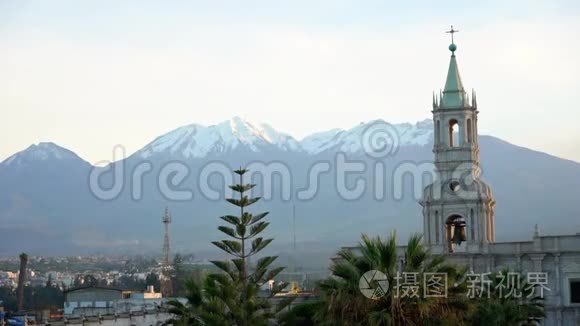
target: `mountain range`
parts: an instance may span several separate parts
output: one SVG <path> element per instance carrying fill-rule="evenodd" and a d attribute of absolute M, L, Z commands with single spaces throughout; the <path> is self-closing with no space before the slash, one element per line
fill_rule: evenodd
<path fill-rule="evenodd" d="M 421 232 L 422 224 L 421 208 L 417 202 L 420 192 L 409 178 L 396 179 L 398 169 L 410 163 L 423 168 L 433 162 L 433 125 L 431 119 L 415 123 L 391 124 L 378 120 L 359 124 L 347 130 L 337 129 L 316 133 L 298 140 L 265 124 L 253 124 L 238 117 L 212 126 L 190 124 L 164 134 L 128 157 L 97 168 L 69 150 L 49 142 L 33 145 L 9 157 L 0 164 L 0 255 L 11 255 L 23 251 L 35 254 L 126 253 L 160 253 L 163 237 L 161 215 L 168 206 L 174 219 L 170 227 L 173 251 L 197 253 L 200 257 L 211 256 L 214 251 L 208 242 L 222 238 L 216 228 L 220 222 L 219 216 L 236 212 L 222 197 L 229 177 L 224 171 L 247 165 L 258 170 L 256 193 L 265 197 L 251 211 L 270 211 L 268 233 L 276 238 L 271 248 L 279 252 L 331 252 L 341 246 L 355 244 L 361 233 L 385 235 L 396 230 L 402 242 L 411 232 Z M 536 223 L 544 233 L 580 233 L 580 207 L 577 203 L 580 183 L 580 164 L 511 144 L 497 138 L 483 135 L 479 137 L 483 177 L 492 187 L 496 201 L 497 241 L 529 239 Z M 347 174 L 343 186 L 338 177 L 341 161 L 363 164 L 364 171 Z M 353 190 L 361 179 L 367 185 L 357 198 L 345 198 L 340 189 Z M 384 145 L 392 151 L 378 157 L 367 151 L 369 145 Z M 385 127 L 387 134 L 383 139 L 366 139 L 376 126 Z M 113 196 L 104 198 L 101 193 L 109 191 Z M 326 172 L 312 175 L 318 167 Z M 271 180 L 267 178 L 272 171 L 276 172 Z"/>

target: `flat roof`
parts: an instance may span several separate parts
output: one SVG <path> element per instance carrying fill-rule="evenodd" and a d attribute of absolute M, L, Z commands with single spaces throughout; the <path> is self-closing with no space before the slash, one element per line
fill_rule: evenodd
<path fill-rule="evenodd" d="M 96 289 L 97 290 L 109 290 L 114 291 L 123 292 L 123 290 L 118 288 L 109 287 L 99 286 L 85 286 L 83 287 L 78 287 L 70 289 L 63 291 L 63 293 L 67 293 L 75 291 L 84 290 Z"/>

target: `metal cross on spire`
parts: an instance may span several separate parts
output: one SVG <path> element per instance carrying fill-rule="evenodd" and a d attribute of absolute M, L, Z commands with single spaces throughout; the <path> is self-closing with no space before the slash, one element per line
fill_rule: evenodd
<path fill-rule="evenodd" d="M 454 38 L 453 34 L 459 32 L 458 30 L 454 30 L 453 27 L 453 25 L 451 25 L 451 29 L 448 31 L 446 31 L 446 33 L 450 33 L 451 35 L 452 45 L 454 42 Z"/>

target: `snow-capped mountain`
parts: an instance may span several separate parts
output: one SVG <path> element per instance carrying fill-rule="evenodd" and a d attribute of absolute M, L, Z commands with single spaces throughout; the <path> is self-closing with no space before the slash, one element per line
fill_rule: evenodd
<path fill-rule="evenodd" d="M 125 248 L 141 253 L 160 249 L 159 216 L 165 206 L 170 206 L 174 220 L 172 235 L 179 247 L 185 251 L 202 249 L 219 235 L 215 229 L 217 222 L 210 217 L 222 216 L 231 207 L 206 196 L 199 186 L 201 167 L 216 160 L 234 168 L 257 162 L 284 162 L 290 170 L 291 182 L 284 183 L 275 175 L 270 183 L 272 197 L 259 203 L 272 213 L 272 229 L 282 247 L 292 239 L 287 236 L 291 209 L 294 204 L 298 212 L 296 221 L 301 243 L 316 242 L 334 249 L 345 243 L 355 243 L 361 233 L 378 234 L 396 230 L 402 237 L 421 229 L 421 209 L 414 194 L 413 182 L 405 189 L 403 198 L 397 199 L 389 193 L 396 169 L 403 162 L 426 162 L 433 159 L 431 145 L 433 134 L 432 122 L 428 120 L 415 123 L 391 124 L 378 120 L 362 123 L 348 129 L 335 129 L 310 135 L 300 141 L 269 126 L 235 118 L 212 126 L 190 125 L 177 129 L 159 137 L 132 156 L 119 180 L 125 180 L 120 195 L 111 200 L 103 200 L 96 196 L 94 184 L 89 184 L 92 166 L 72 152 L 52 143 L 39 143 L 13 155 L 0 164 L 0 228 L 4 237 L 0 246 L 0 254 L 15 254 L 24 250 L 39 253 L 47 253 L 49 249 L 61 254 L 79 253 L 94 250 L 116 252 L 120 249 L 117 243 L 136 243 Z M 528 238 L 534 224 L 540 224 L 545 232 L 578 232 L 580 209 L 577 204 L 577 188 L 580 183 L 580 164 L 516 146 L 490 136 L 480 136 L 483 176 L 492 185 L 497 204 L 497 224 L 501 239 Z M 387 133 L 401 147 L 384 166 L 385 198 L 378 201 L 374 195 L 376 163 L 371 155 L 363 155 L 355 159 L 368 165 L 365 173 L 356 174 L 368 187 L 358 200 L 344 200 L 337 187 L 337 173 L 321 173 L 316 183 L 314 198 L 303 201 L 297 194 L 310 186 L 312 167 L 323 161 L 333 163 L 332 159 L 338 151 L 357 154 L 364 149 L 363 142 L 375 130 Z M 135 181 L 132 166 L 148 159 L 160 164 L 168 160 L 188 161 L 189 175 L 174 189 L 193 193 L 192 200 L 174 200 L 167 197 L 166 188 L 160 187 L 161 174 L 156 170 L 143 174 L 139 185 Z M 103 174 L 99 181 L 104 190 L 112 189 L 117 177 L 112 170 Z M 207 180 L 218 193 L 221 186 L 220 181 Z M 257 177 L 258 190 L 267 189 L 266 182 Z M 288 186 L 291 201 L 281 198 Z M 140 200 L 133 198 L 140 184 Z M 173 190 L 172 179 L 168 177 L 167 186 Z M 546 216 L 550 216 L 550 223 L 545 224 Z M 551 207 L 559 207 L 556 213 Z"/>
<path fill-rule="evenodd" d="M 331 148 L 337 146 L 340 141 L 341 137 L 345 132 L 344 130 L 340 129 L 332 129 L 327 131 L 314 133 L 314 134 L 307 136 L 300 141 L 302 147 L 307 153 L 314 154 L 319 153 Z"/>
<path fill-rule="evenodd" d="M 5 166 L 23 166 L 40 161 L 55 161 L 78 160 L 83 160 L 73 152 L 65 148 L 59 146 L 51 142 L 41 142 L 38 144 L 33 144 L 24 150 L 13 155 L 4 160 L 0 165 Z"/>
<path fill-rule="evenodd" d="M 408 123 L 396 124 L 392 124 L 380 119 L 361 124 L 347 130 L 334 129 L 324 132 L 316 133 L 306 137 L 300 142 L 303 149 L 310 154 L 317 154 L 332 149 L 347 153 L 356 153 L 363 150 L 363 143 L 367 137 L 383 137 L 383 140 L 394 142 L 399 146 L 417 145 L 423 146 L 429 143 L 433 136 L 433 130 L 432 121 L 429 119 L 413 124 Z M 376 132 L 375 136 L 371 135 Z"/>
<path fill-rule="evenodd" d="M 157 138 L 137 153 L 140 157 L 146 159 L 161 153 L 167 153 L 182 158 L 202 158 L 211 153 L 220 153 L 239 148 L 257 152 L 266 147 L 275 148 L 285 151 L 295 151 L 300 150 L 300 145 L 293 137 L 275 130 L 270 126 L 265 124 L 255 125 L 238 117 L 234 117 L 230 120 L 211 126 L 204 126 L 197 124 L 192 124 L 179 128 Z"/>
<path fill-rule="evenodd" d="M 413 145 L 426 145 L 432 137 L 432 120 L 425 120 L 414 124 L 406 123 L 392 125 L 382 120 L 376 120 L 360 124 L 347 130 L 335 129 L 310 135 L 299 141 L 287 134 L 278 131 L 266 124 L 254 124 L 235 116 L 230 120 L 222 122 L 216 125 L 204 126 L 197 124 L 191 124 L 174 130 L 157 138 L 138 152 L 137 156 L 143 159 L 147 159 L 160 154 L 170 155 L 174 158 L 202 158 L 210 154 L 224 153 L 236 149 L 242 149 L 257 152 L 269 149 L 275 149 L 287 152 L 305 152 L 309 154 L 317 154 L 327 150 L 334 149 L 349 153 L 355 153 L 362 150 L 362 140 L 365 136 L 364 133 L 372 127 L 383 128 L 400 146 Z"/>

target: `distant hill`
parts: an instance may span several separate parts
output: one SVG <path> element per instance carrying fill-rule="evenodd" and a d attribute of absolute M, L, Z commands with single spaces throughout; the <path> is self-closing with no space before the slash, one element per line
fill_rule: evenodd
<path fill-rule="evenodd" d="M 266 196 L 252 211 L 269 210 L 271 224 L 268 233 L 276 238 L 271 250 L 282 252 L 292 251 L 292 206 L 296 209 L 296 236 L 299 252 L 330 252 L 342 245 L 355 244 L 362 232 L 385 235 L 395 229 L 403 241 L 411 232 L 422 232 L 422 217 L 417 195 L 410 178 L 400 178 L 393 189 L 393 174 L 402 164 L 428 166 L 433 160 L 432 147 L 433 127 L 430 120 L 409 124 L 388 125 L 391 138 L 386 138 L 387 156 L 369 155 L 365 138 L 373 126 L 387 124 L 380 120 L 360 124 L 348 130 L 336 129 L 311 135 L 300 141 L 267 125 L 255 125 L 238 118 L 214 126 L 188 125 L 161 136 L 129 157 L 105 167 L 95 168 L 72 152 L 53 143 L 33 145 L 0 163 L 0 255 L 13 255 L 24 250 L 32 254 L 126 253 L 160 253 L 162 240 L 161 216 L 166 205 L 174 216 L 170 227 L 173 251 L 196 252 L 200 257 L 217 253 L 208 243 L 223 236 L 216 230 L 221 215 L 236 213 L 231 205 L 208 197 L 222 193 L 224 183 L 219 172 L 250 164 L 255 171 L 279 170 L 271 183 L 259 178 L 253 181 L 258 184 L 257 191 Z M 497 202 L 496 219 L 498 241 L 530 238 L 535 224 L 539 224 L 543 233 L 580 233 L 580 206 L 577 201 L 580 182 L 580 164 L 514 145 L 490 136 L 480 136 L 483 177 L 492 187 Z M 367 183 L 366 191 L 358 199 L 346 200 L 336 190 L 342 187 L 336 176 L 338 163 L 343 154 L 346 161 L 362 163 L 366 172 L 349 174 L 344 188 L 353 190 L 359 177 Z M 383 198 L 376 198 L 374 168 L 381 163 L 384 171 Z M 318 177 L 318 186 L 307 199 L 297 197 L 297 193 Z M 119 195 L 110 201 L 96 198 L 112 192 L 100 191 L 113 187 L 116 183 L 121 185 Z M 91 173 L 108 171 L 98 179 L 100 187 L 91 187 Z M 324 167 L 326 163 L 330 170 L 318 176 L 311 171 L 313 166 Z M 190 190 L 194 199 L 189 198 L 180 190 Z M 125 171 L 117 180 L 112 171 Z M 188 175 L 184 180 L 178 180 L 182 172 Z M 281 186 L 281 177 L 290 180 Z"/>

